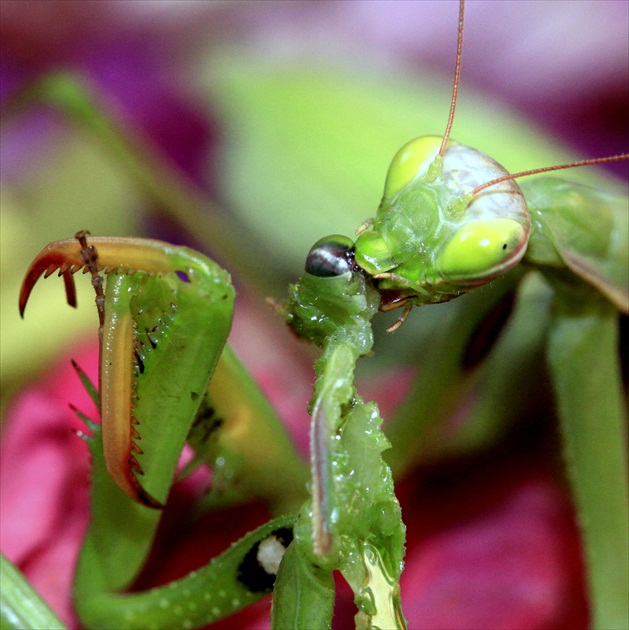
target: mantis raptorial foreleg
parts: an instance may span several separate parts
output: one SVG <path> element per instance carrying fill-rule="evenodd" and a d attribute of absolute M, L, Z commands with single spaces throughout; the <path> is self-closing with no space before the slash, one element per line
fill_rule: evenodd
<path fill-rule="evenodd" d="M 193 419 L 204 395 L 230 329 L 234 295 L 227 273 L 206 257 L 185 248 L 171 247 L 157 241 L 90 237 L 90 245 L 97 250 L 97 259 L 88 263 L 110 274 L 104 302 L 98 309 L 104 313 L 100 377 L 100 403 L 105 455 L 108 470 L 119 486 L 129 497 L 152 507 L 159 507 L 165 502 L 179 456 Z M 22 314 L 32 288 L 42 274 L 49 275 L 58 269 L 65 280 L 69 303 L 74 302 L 71 275 L 85 265 L 85 235 L 81 233 L 83 242 L 72 239 L 51 244 L 36 257 L 27 273 L 20 298 L 20 307 Z M 138 477 L 145 477 L 146 488 Z"/>
<path fill-rule="evenodd" d="M 150 549 L 160 513 L 145 507 L 161 507 L 171 486 L 178 458 L 200 405 L 210 405 L 223 419 L 213 453 L 203 453 L 202 444 L 191 440 L 200 457 L 223 466 L 228 496 L 233 485 L 236 497 L 265 496 L 276 509 L 294 509 L 301 499 L 305 482 L 305 470 L 269 405 L 233 354 L 223 348 L 230 324 L 234 293 L 227 274 L 210 260 L 190 250 L 144 239 L 93 238 L 83 231 L 76 238 L 49 244 L 34 261 L 26 276 L 20 302 L 22 313 L 36 280 L 57 270 L 64 278 L 69 303 L 76 304 L 72 274 L 87 265 L 96 290 L 101 332 L 100 404 L 102 425 L 90 424 L 93 435 L 89 440 L 94 464 L 92 495 L 93 517 L 82 550 L 76 576 L 75 599 L 81 617 L 90 628 L 112 623 L 118 628 L 173 627 L 178 624 L 203 624 L 236 611 L 266 594 L 272 586 L 281 553 L 262 589 L 248 577 L 250 570 L 242 563 L 253 547 L 279 529 L 292 532 L 292 519 L 287 516 L 254 532 L 203 570 L 167 591 L 122 597 L 113 593 L 129 586 L 139 571 Z M 211 591 L 217 580 L 222 584 L 217 595 L 199 600 L 198 589 Z M 208 388 L 208 382 L 221 355 L 216 384 Z M 169 602 L 171 617 L 161 610 L 163 602 Z M 101 273 L 107 273 L 107 285 L 103 291 Z M 188 605 L 185 620 L 180 612 Z"/>
<path fill-rule="evenodd" d="M 105 457 L 111 477 L 130 497 L 143 503 L 153 504 L 154 500 L 138 480 L 138 476 L 154 478 L 150 466 L 158 466 L 145 451 L 157 449 L 156 460 L 163 463 L 165 457 L 176 460 L 198 409 L 207 393 L 209 399 L 203 403 L 227 421 L 218 443 L 224 465 L 241 493 L 246 490 L 272 497 L 287 507 L 300 495 L 301 489 L 288 493 L 285 481 L 278 487 L 275 474 L 261 480 L 255 471 L 256 467 L 292 477 L 291 487 L 299 489 L 305 481 L 302 466 L 269 404 L 231 351 L 226 349 L 220 361 L 217 379 L 208 390 L 207 384 L 223 349 L 231 318 L 233 292 L 228 275 L 209 259 L 191 250 L 145 239 L 92 238 L 82 231 L 78 238 L 50 243 L 34 261 L 25 278 L 19 307 L 23 314 L 31 290 L 38 278 L 58 270 L 65 280 L 68 302 L 76 306 L 73 274 L 87 264 L 91 267 L 92 281 L 97 288 L 97 306 L 102 322 L 100 391 Z M 247 438 L 251 434 L 269 444 L 262 453 Z M 102 292 L 100 271 L 107 272 L 107 292 Z M 178 437 L 175 441 L 171 432 L 176 424 Z M 154 446 L 153 440 L 163 440 L 165 444 Z M 167 473 L 162 484 L 171 483 Z"/>

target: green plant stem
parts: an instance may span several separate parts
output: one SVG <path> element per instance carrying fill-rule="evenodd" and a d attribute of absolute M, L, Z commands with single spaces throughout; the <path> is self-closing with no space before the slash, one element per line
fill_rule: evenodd
<path fill-rule="evenodd" d="M 90 90 L 88 80 L 67 72 L 58 72 L 46 76 L 16 97 L 6 109 L 11 112 L 25 111 L 30 104 L 41 102 L 59 109 L 73 122 L 97 139 L 125 175 L 156 205 L 156 209 L 182 226 L 193 238 L 224 263 L 229 265 L 231 271 L 254 280 L 253 285 L 271 270 L 256 263 L 262 255 L 253 238 L 249 238 L 247 229 L 215 204 L 203 191 L 172 165 L 150 141 L 112 116 L 98 101 L 96 94 Z"/>
<path fill-rule="evenodd" d="M 29 584 L 22 573 L 2 554 L 0 554 L 0 582 L 1 586 L 0 609 L 0 627 L 4 630 L 19 630 L 27 628 L 53 630 L 66 630 L 66 626 L 52 611 L 35 590 Z"/>

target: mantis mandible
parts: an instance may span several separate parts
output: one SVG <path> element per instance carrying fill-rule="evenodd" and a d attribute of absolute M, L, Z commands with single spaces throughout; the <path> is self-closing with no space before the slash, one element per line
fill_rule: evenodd
<path fill-rule="evenodd" d="M 340 569 L 353 586 L 364 623 L 404 627 L 397 586 L 403 553 L 403 530 L 388 468 L 378 457 L 387 444 L 379 432 L 377 410 L 359 400 L 351 382 L 355 361 L 372 350 L 371 318 L 377 310 L 404 309 L 390 330 L 398 330 L 414 306 L 447 301 L 519 269 L 541 270 L 554 292 L 555 312 L 549 335 L 549 353 L 568 449 L 572 451 L 575 499 L 584 519 L 586 548 L 590 549 L 590 587 L 595 608 L 595 624 L 604 626 L 624 613 L 605 606 L 605 576 L 611 555 L 622 555 L 616 538 L 605 544 L 609 521 L 599 527 L 589 518 L 600 510 L 595 479 L 583 477 L 604 458 L 607 468 L 602 477 L 622 475 L 626 463 L 622 443 L 622 402 L 614 363 L 617 311 L 628 312 L 626 239 L 626 200 L 597 190 L 555 180 L 537 179 L 519 187 L 514 180 L 533 172 L 509 174 L 486 155 L 450 140 L 460 65 L 464 13 L 461 5 L 455 93 L 444 137 L 421 137 L 406 144 L 392 160 L 377 216 L 360 227 L 356 242 L 344 236 L 325 237 L 309 251 L 304 275 L 281 310 L 296 333 L 323 347 L 312 404 L 311 476 L 312 496 L 297 518 L 284 516 L 238 543 L 233 553 L 171 591 L 179 606 L 201 603 L 201 590 L 218 581 L 220 572 L 239 573 L 246 554 L 278 531 L 295 530 L 277 576 L 283 590 L 296 575 L 317 585 L 308 605 L 329 614 L 331 571 Z M 146 240 L 95 238 L 80 232 L 76 239 L 51 243 L 35 260 L 26 276 L 21 311 L 38 276 L 60 269 L 71 304 L 73 300 L 71 273 L 88 266 L 96 288 L 102 320 L 100 395 L 104 460 L 111 479 L 101 470 L 95 477 L 95 495 L 117 496 L 111 480 L 131 499 L 117 507 L 135 528 L 155 529 L 159 507 L 165 503 L 181 448 L 190 432 L 229 331 L 233 294 L 228 275 L 207 258 L 189 250 Z M 163 593 L 121 597 L 109 593 L 125 586 L 143 560 L 148 542 L 134 548 L 135 559 L 122 574 L 114 565 L 124 556 L 120 542 L 114 558 L 103 558 L 104 546 L 111 536 L 102 520 L 113 519 L 113 513 L 93 522 L 79 566 L 77 603 L 89 625 L 101 625 L 112 605 L 119 606 L 128 627 L 170 627 L 174 619 L 160 615 L 159 603 Z M 204 623 L 253 601 L 255 591 L 234 577 L 229 607 L 212 599 L 189 623 Z M 613 531 L 621 531 L 626 519 L 626 485 L 606 498 Z M 349 482 L 347 472 L 339 474 L 340 462 L 358 462 L 358 444 L 374 452 L 356 480 Z M 342 512 L 365 488 L 380 485 L 372 500 L 357 506 L 351 516 Z M 582 367 L 591 357 L 603 365 L 595 384 Z M 225 353 L 222 369 L 240 383 L 244 378 Z M 608 433 L 611 441 L 590 453 L 595 431 Z M 597 392 L 597 427 L 591 425 L 590 390 Z M 625 159 L 624 155 L 557 167 L 548 170 Z M 368 428 L 375 441 L 362 445 L 359 428 Z M 96 466 L 103 465 L 98 444 L 93 445 Z M 109 273 L 104 291 L 99 280 L 102 270 Z M 622 566 L 616 586 L 623 589 Z M 376 509 L 387 516 L 380 521 L 374 516 Z M 275 623 L 281 627 L 281 601 Z M 590 229 L 595 214 L 597 230 Z"/>

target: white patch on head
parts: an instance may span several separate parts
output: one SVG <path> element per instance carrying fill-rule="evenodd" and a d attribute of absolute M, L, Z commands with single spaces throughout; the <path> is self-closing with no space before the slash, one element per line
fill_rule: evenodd
<path fill-rule="evenodd" d="M 272 535 L 260 542 L 256 557 L 258 562 L 268 575 L 276 575 L 278 571 L 281 559 L 286 550 L 283 544 L 276 537 Z"/>

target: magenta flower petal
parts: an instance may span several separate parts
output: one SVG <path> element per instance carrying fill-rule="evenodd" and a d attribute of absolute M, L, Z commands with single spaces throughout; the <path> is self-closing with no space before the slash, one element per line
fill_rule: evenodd
<path fill-rule="evenodd" d="M 89 476 L 90 464 L 87 446 L 76 432 L 86 429 L 67 406 L 70 401 L 93 415 L 93 407 L 78 380 L 68 358 L 59 363 L 48 378 L 26 390 L 14 400 L 8 412 L 0 446 L 0 478 L 3 482 L 0 497 L 0 537 L 2 550 L 22 571 L 58 615 L 68 623 L 75 624 L 70 602 L 70 591 L 77 555 L 89 518 Z M 92 352 L 74 354 L 93 374 L 98 354 Z"/>
<path fill-rule="evenodd" d="M 508 470 L 506 481 L 498 475 L 493 484 L 485 487 L 478 483 L 475 491 L 463 497 L 456 489 L 449 497 L 435 497 L 409 506 L 403 511 L 409 531 L 409 546 L 401 586 L 406 614 L 411 628 L 452 630 L 501 628 L 514 630 L 560 628 L 570 619 L 570 628 L 587 627 L 587 610 L 583 593 L 580 556 L 575 525 L 566 498 L 548 475 Z"/>

